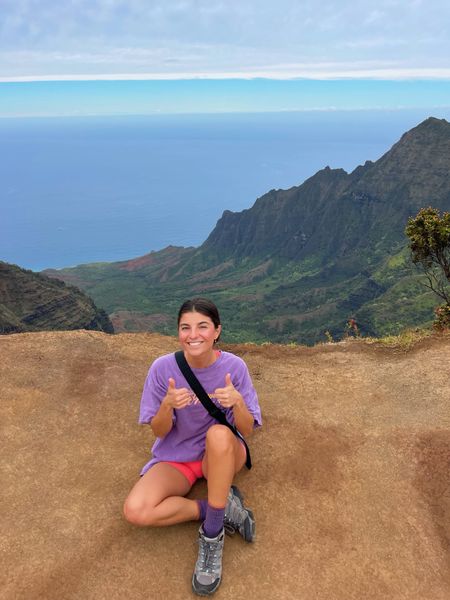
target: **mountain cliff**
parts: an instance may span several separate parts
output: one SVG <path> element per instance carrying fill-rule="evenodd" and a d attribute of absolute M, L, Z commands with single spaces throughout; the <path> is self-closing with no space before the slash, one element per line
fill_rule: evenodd
<path fill-rule="evenodd" d="M 308 247 L 314 238 L 314 231 L 320 231 L 327 219 L 326 208 L 332 198 L 348 187 L 350 176 L 343 170 L 332 170 L 327 167 L 306 181 L 302 186 L 284 190 L 273 190 L 256 201 L 252 208 L 238 213 L 225 211 L 215 228 L 202 246 L 200 252 L 223 258 L 236 257 L 279 257 L 287 259 L 297 260 L 310 251 Z M 320 248 L 320 240 L 316 240 L 315 249 Z M 324 219 L 317 222 L 318 214 Z"/>
<path fill-rule="evenodd" d="M 286 190 L 273 190 L 259 199 L 251 209 L 239 213 L 225 212 L 200 250 L 223 258 L 234 257 L 278 257 L 298 261 L 310 255 L 320 255 L 326 259 L 331 256 L 335 259 L 346 257 L 353 251 L 370 251 L 370 256 L 391 249 L 392 244 L 403 240 L 405 221 L 422 207 L 424 201 L 438 208 L 449 207 L 450 125 L 447 121 L 430 118 L 404 135 L 398 143 L 375 163 L 367 162 L 348 175 L 343 169 L 332 170 L 328 167 L 319 172 L 299 186 Z"/>
<path fill-rule="evenodd" d="M 167 333 L 173 331 L 175 313 L 180 301 L 191 295 L 207 295 L 218 302 L 227 320 L 229 341 L 267 341 L 313 343 L 324 339 L 325 332 L 341 337 L 350 316 L 355 318 L 362 333 L 377 335 L 396 333 L 404 327 L 429 324 L 432 320 L 435 299 L 423 286 L 409 261 L 404 231 L 408 218 L 416 214 L 421 207 L 431 205 L 439 209 L 450 210 L 450 123 L 431 117 L 407 133 L 376 162 L 367 162 L 350 173 L 326 167 L 300 185 L 286 190 L 272 190 L 257 200 L 251 208 L 237 213 L 225 211 L 206 241 L 198 248 L 170 248 L 130 261 L 105 265 L 83 265 L 74 269 L 48 272 L 53 276 L 79 285 L 108 311 L 121 330 L 151 329 Z"/>
<path fill-rule="evenodd" d="M 102 331 L 108 333 L 114 333 L 113 326 L 105 311 L 98 309 L 92 300 L 79 290 L 62 282 L 37 273 L 0 261 L 0 333 L 13 333 L 29 331 L 88 329 Z"/>

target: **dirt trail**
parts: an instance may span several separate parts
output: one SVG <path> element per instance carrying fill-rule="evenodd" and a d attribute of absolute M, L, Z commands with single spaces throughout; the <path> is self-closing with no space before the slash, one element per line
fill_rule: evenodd
<path fill-rule="evenodd" d="M 314 600 L 449 600 L 450 592 L 450 335 L 426 339 L 408 353 L 352 341 L 309 348 L 240 345 L 229 348 L 245 358 L 259 393 L 265 427 L 250 440 L 255 467 L 236 479 L 257 517 L 257 543 L 248 546 L 238 537 L 226 539 L 223 583 L 214 598 L 234 600 L 260 598 Z M 0 588 L 1 600 L 173 600 L 191 598 L 190 579 L 196 556 L 196 522 L 159 530 L 134 528 L 121 517 L 121 504 L 147 458 L 152 439 L 150 428 L 137 426 L 139 397 L 148 366 L 157 355 L 177 349 L 177 340 L 150 334 L 124 334 L 113 336 L 86 331 L 11 335 L 0 337 L 2 485 L 0 507 L 2 518 Z M 204 482 L 194 488 L 193 496 L 204 495 Z"/>

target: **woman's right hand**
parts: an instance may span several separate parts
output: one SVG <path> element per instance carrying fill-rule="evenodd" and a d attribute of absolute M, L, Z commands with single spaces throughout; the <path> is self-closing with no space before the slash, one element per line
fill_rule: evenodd
<path fill-rule="evenodd" d="M 175 384 L 175 380 L 173 378 L 169 378 L 169 383 L 167 392 L 162 402 L 164 404 L 169 408 L 176 409 L 181 409 L 185 407 L 191 403 L 192 399 L 192 392 L 186 388 L 176 388 Z"/>

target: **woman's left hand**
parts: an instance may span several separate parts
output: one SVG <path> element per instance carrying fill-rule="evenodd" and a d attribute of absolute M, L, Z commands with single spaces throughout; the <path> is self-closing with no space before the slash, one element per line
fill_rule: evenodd
<path fill-rule="evenodd" d="M 229 408 L 243 403 L 243 397 L 234 386 L 231 379 L 231 374 L 227 372 L 225 379 L 225 387 L 221 388 L 217 388 L 214 393 L 213 397 L 217 399 L 221 405 L 225 408 Z"/>

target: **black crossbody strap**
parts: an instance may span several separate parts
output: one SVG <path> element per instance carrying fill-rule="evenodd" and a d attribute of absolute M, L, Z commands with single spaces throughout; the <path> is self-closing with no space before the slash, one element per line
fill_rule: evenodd
<path fill-rule="evenodd" d="M 175 358 L 179 368 L 195 394 L 209 414 L 221 424 L 227 426 L 244 444 L 246 451 L 246 467 L 250 470 L 252 466 L 250 452 L 247 443 L 238 429 L 229 422 L 222 410 L 214 404 L 191 369 L 185 358 L 183 351 L 179 351 L 175 353 Z"/>

